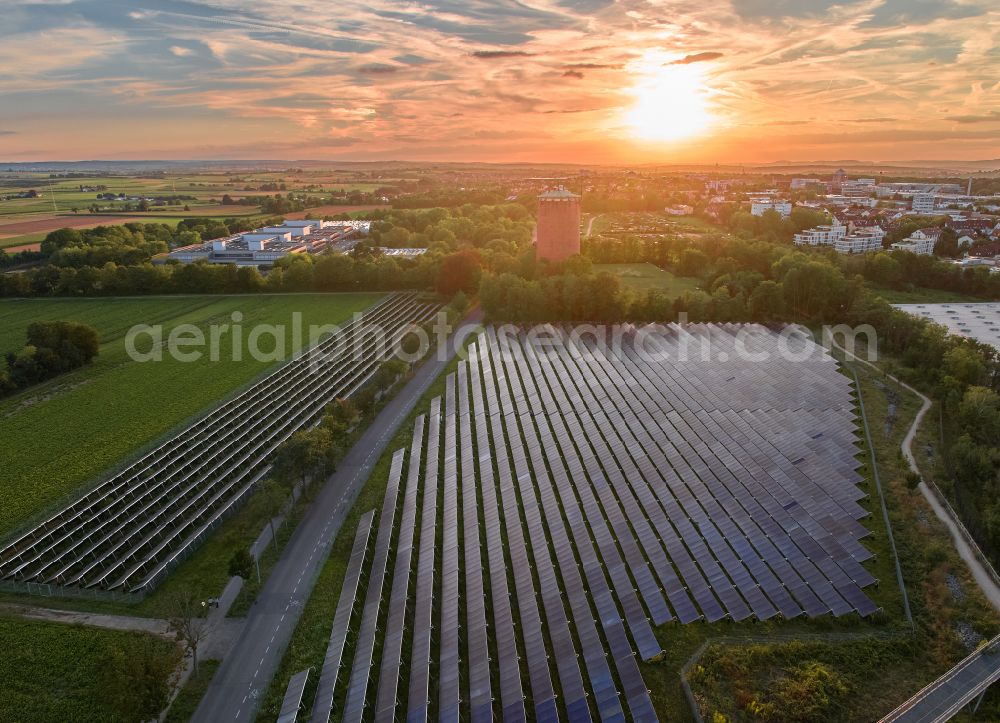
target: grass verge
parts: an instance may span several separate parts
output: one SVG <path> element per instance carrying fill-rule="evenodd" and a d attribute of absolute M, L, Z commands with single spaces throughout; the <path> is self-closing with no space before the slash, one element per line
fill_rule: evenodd
<path fill-rule="evenodd" d="M 198 675 L 190 677 L 170 707 L 163 723 L 186 723 L 192 718 L 212 679 L 222 661 L 209 660 L 200 663 Z"/>

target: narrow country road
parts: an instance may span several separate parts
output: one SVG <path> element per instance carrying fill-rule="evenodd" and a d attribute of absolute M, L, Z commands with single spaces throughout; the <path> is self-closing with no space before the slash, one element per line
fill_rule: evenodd
<path fill-rule="evenodd" d="M 962 559 L 966 564 L 984 595 L 994 608 L 1000 611 L 1000 587 L 972 549 L 961 532 L 956 521 L 940 502 L 934 493 L 925 482 L 921 481 L 918 487 L 937 518 L 945 525 L 949 532 L 954 546 Z M 922 402 L 921 407 L 916 416 L 901 445 L 901 450 L 912 472 L 921 475 L 912 449 L 912 444 L 921 423 L 932 405 L 931 400 L 916 389 L 894 376 L 883 371 L 869 361 L 856 357 L 834 341 L 833 345 L 851 359 L 876 371 L 918 397 Z"/>
<path fill-rule="evenodd" d="M 465 340 L 479 325 L 482 314 L 478 311 L 468 317 L 451 337 L 444 353 L 436 352 L 418 368 L 410 380 L 383 409 L 347 454 L 334 474 L 327 480 L 290 539 L 259 595 L 236 642 L 217 672 L 192 720 L 196 723 L 252 722 L 280 663 L 306 602 L 346 515 L 384 450 L 419 399 L 444 369 Z"/>
<path fill-rule="evenodd" d="M 597 214 L 590 217 L 588 223 L 587 228 L 584 234 L 585 237 L 589 237 L 592 232 L 592 228 L 595 221 L 601 214 Z"/>

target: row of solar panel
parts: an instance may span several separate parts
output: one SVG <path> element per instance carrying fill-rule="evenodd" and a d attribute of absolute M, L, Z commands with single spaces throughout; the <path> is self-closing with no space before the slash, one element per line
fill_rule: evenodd
<path fill-rule="evenodd" d="M 6 577 L 65 585 L 137 590 L 153 584 L 178 555 L 198 541 L 219 516 L 250 491 L 265 467 L 268 455 L 282 440 L 315 417 L 331 399 L 348 394 L 370 374 L 381 360 L 375 340 L 359 341 L 345 346 L 333 363 L 314 365 L 312 355 L 291 361 L 269 387 L 231 406 L 215 427 L 204 430 L 199 422 L 194 434 L 181 435 L 154 460 L 145 459 L 134 473 L 116 477 L 99 498 L 82 505 L 75 504 L 37 528 L 30 536 L 8 548 L 9 554 L 0 564 Z M 434 310 L 410 297 L 398 297 L 366 315 L 364 323 L 387 325 L 393 334 L 410 322 L 422 319 Z"/>
<path fill-rule="evenodd" d="M 387 615 L 377 689 L 376 720 L 389 720 L 404 706 L 409 721 L 425 720 L 434 709 L 441 720 L 457 720 L 465 711 L 475 720 L 526 720 L 525 697 L 530 694 L 534 719 L 613 720 L 656 718 L 632 650 L 649 659 L 661 652 L 651 627 L 674 618 L 692 620 L 875 612 L 861 588 L 875 580 L 859 563 L 869 555 L 858 539 L 868 533 L 858 522 L 856 444 L 848 388 L 830 364 L 807 364 L 801 375 L 825 396 L 821 404 L 795 410 L 727 409 L 713 387 L 685 383 L 671 363 L 654 364 L 629 351 L 606 357 L 593 348 L 574 350 L 571 342 L 543 354 L 527 343 L 505 344 L 490 327 L 469 349 L 469 359 L 446 381 L 443 424 L 439 398 L 433 401 L 425 441 L 421 417 L 414 429 L 388 612 L 378 612 L 383 589 L 369 586 L 343 719 L 358 720 L 375 695 L 371 656 L 381 615 Z M 390 489 L 380 521 L 379 539 L 392 539 L 396 492 Z M 404 635 L 409 636 L 413 654 L 408 669 L 399 660 Z M 380 558 L 377 539 L 372 579 L 386 576 Z M 756 374 L 727 380 L 732 385 L 756 384 Z M 409 551 L 417 534 L 421 543 L 415 567 Z M 418 495 L 424 501 L 419 527 L 415 518 Z M 430 676 L 437 682 L 438 699 L 430 700 Z M 785 369 L 783 384 L 800 382 Z M 492 674 L 500 684 L 494 702 Z M 739 391 L 753 402 L 753 388 Z"/>
<path fill-rule="evenodd" d="M 734 580 L 746 579 L 745 572 L 741 571 L 738 558 L 728 548 L 723 538 L 730 539 L 734 533 L 731 524 L 728 535 L 722 535 L 715 526 L 715 518 L 726 521 L 729 517 L 718 505 L 713 493 L 722 495 L 723 500 L 731 502 L 725 509 L 739 508 L 740 500 L 766 498 L 758 488 L 755 494 L 746 495 L 746 489 L 739 496 L 726 491 L 715 475 L 726 469 L 724 464 L 719 464 L 717 459 L 704 442 L 703 438 L 713 438 L 706 430 L 691 430 L 691 436 L 700 447 L 696 450 L 677 434 L 677 426 L 669 424 L 657 425 L 659 432 L 655 429 L 651 430 L 657 437 L 656 441 L 660 443 L 667 441 L 666 449 L 670 451 L 669 458 L 678 467 L 681 474 L 676 476 L 676 480 L 667 480 L 671 491 L 678 495 L 679 501 L 687 504 L 685 510 L 690 514 L 692 519 L 698 520 L 701 530 L 697 533 L 689 529 L 690 537 L 684 535 L 684 525 L 681 529 L 685 544 L 689 547 L 698 547 L 697 537 L 704 537 L 713 551 L 727 567 L 727 571 Z M 637 366 L 627 359 L 616 358 L 613 363 L 597 366 L 602 370 L 613 369 L 620 373 L 623 366 L 630 367 L 632 380 L 646 380 L 639 384 L 623 384 L 617 379 L 607 379 L 601 393 L 606 399 L 611 400 L 622 395 L 623 391 L 629 389 L 634 394 L 637 389 L 648 390 L 647 394 L 656 395 L 661 390 L 675 389 L 680 385 L 675 378 L 672 384 L 664 384 L 664 378 L 648 378 Z M 856 595 L 861 591 L 845 582 L 836 569 L 829 567 L 826 551 L 817 548 L 815 540 L 799 535 L 798 542 L 809 549 L 810 554 L 821 558 L 820 565 L 825 565 L 828 572 L 838 580 L 852 598 L 858 602 L 859 611 L 867 615 L 875 608 L 863 594 Z M 563 367 L 552 361 L 560 355 L 548 355 L 544 360 L 551 365 L 557 378 L 571 380 L 580 379 L 589 380 L 592 386 L 595 382 L 592 373 L 575 365 Z M 720 589 L 715 590 L 723 597 L 730 614 L 736 613 L 744 616 L 749 613 L 744 604 L 730 592 L 730 586 L 727 584 Z M 838 559 L 845 565 L 849 566 L 859 582 L 863 585 L 873 581 L 869 574 L 860 567 L 855 559 L 843 553 Z M 712 492 L 692 496 L 686 489 L 681 479 L 685 480 L 689 485 L 706 481 L 713 486 Z M 770 612 L 769 607 L 752 588 L 744 583 L 743 589 L 744 593 L 756 599 L 758 604 L 755 609 L 758 614 Z M 656 470 L 661 473 L 665 471 L 672 472 L 671 465 L 667 460 L 668 455 L 663 455 L 645 474 L 652 475 Z M 826 609 L 843 610 L 842 601 L 837 593 L 832 593 L 827 601 L 830 606 Z M 623 421 L 605 419 L 601 423 L 609 429 L 629 429 Z M 704 505 L 706 501 L 710 504 L 715 503 L 714 515 L 699 513 L 699 508 L 695 506 L 699 501 Z M 659 410 L 667 410 L 675 408 L 670 403 L 661 397 Z M 651 420 L 650 415 L 630 414 L 629 420 Z M 783 593 L 775 592 L 786 603 L 781 606 L 786 614 L 791 612 Z M 719 445 L 723 445 L 729 441 L 724 435 L 719 439 L 712 439 Z M 566 364 L 574 364 L 567 353 L 560 361 Z M 742 478 L 750 477 L 746 469 L 740 469 Z M 868 553 L 858 544 L 857 548 L 866 558 Z M 694 461 L 691 466 L 685 466 L 683 459 Z M 656 366 L 658 370 L 671 367 L 667 364 Z M 585 395 L 577 391 L 576 398 L 583 400 Z M 851 455 L 854 449 L 850 447 L 844 454 Z M 630 449 L 634 443 L 630 440 L 625 440 Z M 763 575 L 767 575 L 766 570 L 758 567 Z M 598 416 L 604 415 L 598 406 Z M 648 452 L 656 452 L 647 447 L 643 447 Z M 650 422 L 646 422 L 647 429 L 651 426 Z M 709 462 L 715 464 L 706 464 L 705 457 Z M 755 557 L 751 552 L 748 557 Z M 815 609 L 813 614 L 820 614 Z"/>

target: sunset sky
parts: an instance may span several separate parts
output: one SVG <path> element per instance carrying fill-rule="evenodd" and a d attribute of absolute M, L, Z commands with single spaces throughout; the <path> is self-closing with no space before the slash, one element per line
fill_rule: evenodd
<path fill-rule="evenodd" d="M 214 158 L 347 159 L 617 162 L 746 162 L 837 159 L 983 159 L 1000 157 L 1000 0 L 695 0 L 680 2 L 649 0 L 451 0 L 444 2 L 308 0 L 203 3 L 179 0 L 56 0 L 37 2 L 0 2 L 0 160 Z"/>

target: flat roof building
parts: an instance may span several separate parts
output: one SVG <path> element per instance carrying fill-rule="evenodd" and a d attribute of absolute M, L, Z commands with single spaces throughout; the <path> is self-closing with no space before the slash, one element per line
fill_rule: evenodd
<path fill-rule="evenodd" d="M 928 303 L 924 304 L 896 304 L 896 308 L 945 326 L 951 333 L 974 339 L 1000 349 L 1000 303 Z"/>
<path fill-rule="evenodd" d="M 182 263 L 192 263 L 200 261 L 241 266 L 268 267 L 279 259 L 292 254 L 317 254 L 327 251 L 348 251 L 359 242 L 361 232 L 355 223 L 320 221 L 288 221 L 279 226 L 265 227 L 247 232 L 178 248 L 157 258 L 157 262 L 176 261 Z"/>
<path fill-rule="evenodd" d="M 935 201 L 936 197 L 934 193 L 918 193 L 913 195 L 912 199 L 911 208 L 914 213 L 921 214 L 931 215 L 935 213 Z"/>
<path fill-rule="evenodd" d="M 772 198 L 753 198 L 751 201 L 751 214 L 755 216 L 761 216 L 769 210 L 775 211 L 783 217 L 789 216 L 792 210 L 792 204 L 788 201 Z"/>
<path fill-rule="evenodd" d="M 843 239 L 847 233 L 847 227 L 841 223 L 835 218 L 832 224 L 828 225 L 822 225 L 809 229 L 804 230 L 794 235 L 793 240 L 795 245 L 804 246 L 832 245 L 837 241 Z"/>

